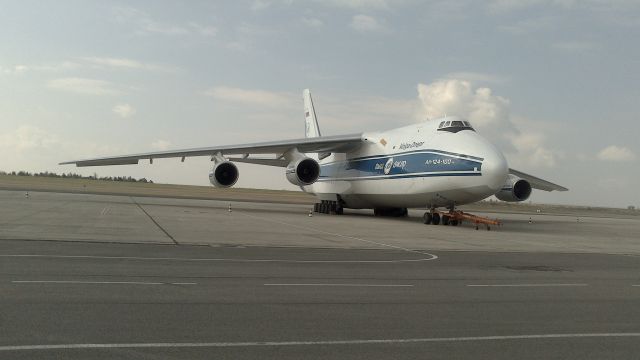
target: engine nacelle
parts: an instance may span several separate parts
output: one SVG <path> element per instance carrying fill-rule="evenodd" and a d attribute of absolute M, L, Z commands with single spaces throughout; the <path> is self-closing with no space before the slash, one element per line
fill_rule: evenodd
<path fill-rule="evenodd" d="M 210 183 L 216 187 L 227 188 L 233 186 L 237 181 L 239 177 L 239 172 L 235 164 L 229 161 L 221 161 L 216 163 L 212 169 L 209 174 Z"/>
<path fill-rule="evenodd" d="M 499 192 L 494 195 L 500 200 L 508 202 L 517 202 L 524 201 L 528 199 L 532 191 L 531 185 L 528 181 L 513 175 L 509 175 L 505 184 Z"/>
<path fill-rule="evenodd" d="M 320 165 L 316 160 L 305 157 L 291 162 L 286 169 L 286 177 L 289 182 L 297 186 L 303 186 L 310 185 L 316 182 L 320 174 Z"/>

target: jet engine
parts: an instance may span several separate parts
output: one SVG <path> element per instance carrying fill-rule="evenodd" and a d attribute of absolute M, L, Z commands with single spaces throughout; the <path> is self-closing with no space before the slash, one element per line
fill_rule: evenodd
<path fill-rule="evenodd" d="M 513 175 L 509 175 L 505 184 L 503 185 L 501 190 L 494 195 L 500 200 L 508 202 L 517 202 L 524 201 L 528 199 L 531 193 L 532 189 L 531 185 L 528 181 Z"/>
<path fill-rule="evenodd" d="M 310 158 L 304 157 L 293 161 L 286 167 L 286 177 L 289 182 L 297 186 L 303 186 L 310 185 L 316 182 L 320 174 L 320 164 L 315 160 Z"/>
<path fill-rule="evenodd" d="M 216 187 L 228 188 L 234 185 L 237 181 L 239 176 L 239 172 L 235 164 L 229 161 L 223 161 L 216 162 L 209 174 L 210 183 Z"/>

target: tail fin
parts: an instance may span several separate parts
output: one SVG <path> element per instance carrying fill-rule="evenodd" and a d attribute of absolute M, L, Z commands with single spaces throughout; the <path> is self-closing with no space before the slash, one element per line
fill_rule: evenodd
<path fill-rule="evenodd" d="M 320 130 L 318 124 L 316 115 L 312 100 L 310 90 L 306 88 L 303 92 L 304 103 L 305 117 L 305 137 L 308 138 L 320 137 L 321 135 Z"/>

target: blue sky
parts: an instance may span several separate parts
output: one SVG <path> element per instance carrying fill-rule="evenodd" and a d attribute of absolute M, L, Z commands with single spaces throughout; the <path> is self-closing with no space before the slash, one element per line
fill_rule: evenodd
<path fill-rule="evenodd" d="M 640 74 L 640 3 L 636 1 L 507 0 L 485 1 L 408 1 L 362 0 L 328 1 L 259 1 L 198 2 L 142 1 L 123 2 L 75 1 L 0 1 L 0 145 L 2 170 L 62 171 L 151 177 L 154 181 L 205 185 L 210 164 L 207 159 L 167 160 L 148 165 L 84 169 L 56 166 L 59 161 L 103 155 L 301 137 L 303 132 L 301 89 L 311 88 L 324 135 L 388 129 L 447 114 L 464 116 L 505 151 L 511 166 L 570 187 L 569 193 L 534 193 L 532 201 L 613 206 L 640 205 L 640 193 L 634 187 L 638 178 Z M 239 186 L 291 189 L 280 169 L 242 165 Z"/>

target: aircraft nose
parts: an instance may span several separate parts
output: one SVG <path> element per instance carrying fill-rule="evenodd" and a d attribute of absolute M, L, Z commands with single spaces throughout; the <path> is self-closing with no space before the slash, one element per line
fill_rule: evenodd
<path fill-rule="evenodd" d="M 482 175 L 486 180 L 487 186 L 493 190 L 498 191 L 505 184 L 508 174 L 508 164 L 502 152 L 496 148 L 492 146 L 485 156 L 482 166 Z"/>

